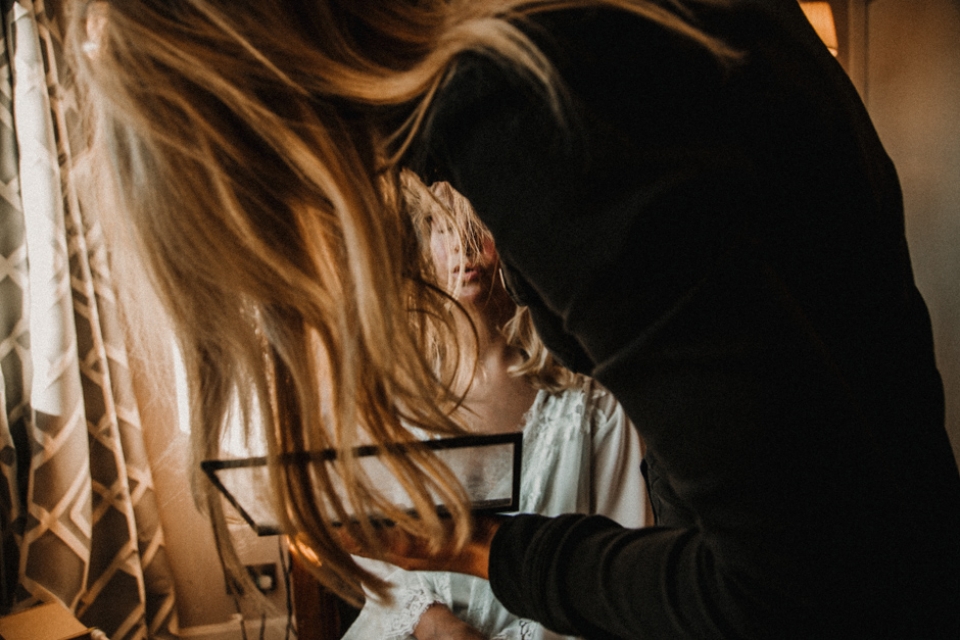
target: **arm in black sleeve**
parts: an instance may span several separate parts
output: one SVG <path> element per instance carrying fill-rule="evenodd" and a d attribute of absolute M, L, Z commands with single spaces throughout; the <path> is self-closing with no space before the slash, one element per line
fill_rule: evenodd
<path fill-rule="evenodd" d="M 592 640 L 649 637 L 745 637 L 744 630 L 757 627 L 751 620 L 730 620 L 728 613 L 722 616 L 710 605 L 715 594 L 708 593 L 715 581 L 704 580 L 699 585 L 698 606 L 679 608 L 686 596 L 676 592 L 676 581 L 660 581 L 665 577 L 713 572 L 709 556 L 701 554 L 694 530 L 650 528 L 628 530 L 601 516 L 570 515 L 552 519 L 531 515 L 520 515 L 505 522 L 503 535 L 495 537 L 491 552 L 498 565 L 520 567 L 519 576 L 502 579 L 508 572 L 492 572 L 491 585 L 501 600 L 522 604 L 515 614 L 544 621 L 548 627 L 560 633 L 581 635 Z M 664 612 L 690 617 L 663 624 Z M 561 589 L 544 589 L 551 584 L 563 585 Z M 661 563 L 661 567 L 650 567 L 650 561 Z M 750 618 L 756 617 L 759 611 L 751 611 Z"/>

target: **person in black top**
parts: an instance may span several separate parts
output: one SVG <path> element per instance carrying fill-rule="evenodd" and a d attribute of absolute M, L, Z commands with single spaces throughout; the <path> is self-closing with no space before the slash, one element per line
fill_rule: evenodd
<path fill-rule="evenodd" d="M 515 296 L 530 307 L 550 347 L 614 391 L 651 445 L 645 461 L 659 530 L 623 531 L 595 519 L 522 517 L 505 522 L 493 540 L 489 573 L 496 594 L 521 614 L 594 637 L 733 637 L 951 637 L 957 633 L 957 471 L 942 429 L 941 389 L 932 356 L 929 319 L 911 278 L 897 178 L 850 83 L 807 26 L 795 3 L 750 3 L 700 13 L 702 22 L 746 55 L 726 66 L 673 32 L 609 11 L 572 11 L 538 17 L 530 33 L 555 64 L 569 92 L 573 125 L 558 131 L 546 106 L 494 63 L 477 56 L 461 66 L 435 103 L 420 164 L 431 177 L 447 177 L 470 198 L 498 241 Z"/>
<path fill-rule="evenodd" d="M 272 452 L 405 440 L 402 419 L 437 433 L 457 431 L 444 417 L 451 401 L 416 355 L 421 334 L 444 329 L 414 259 L 397 176 L 403 166 L 415 169 L 426 183 L 445 179 L 469 199 L 496 239 L 510 293 L 530 310 L 543 341 L 569 368 L 595 377 L 615 394 L 649 445 L 644 465 L 658 526 L 629 531 L 601 517 L 526 515 L 470 521 L 455 487 L 426 453 L 396 458 L 395 472 L 421 501 L 415 518 L 392 510 L 344 464 L 322 478 L 276 466 L 286 528 L 321 559 L 320 575 L 349 598 L 360 581 L 379 588 L 345 553 L 359 550 L 410 568 L 455 569 L 489 578 L 495 594 L 510 610 L 559 632 L 593 638 L 953 638 L 960 636 L 960 478 L 943 425 L 943 390 L 933 357 L 930 321 L 911 274 L 897 176 L 853 87 L 792 0 L 670 0 L 623 2 L 260 3 L 237 6 L 185 1 L 118 3 L 80 15 L 79 78 L 100 100 L 100 156 L 112 174 L 176 322 L 196 387 L 205 390 L 201 425 L 219 424 L 229 390 L 253 383 L 262 396 Z M 342 502 L 354 504 L 359 521 L 336 531 L 332 526 Z M 431 486 L 452 509 L 450 522 L 433 514 Z M 398 525 L 384 532 L 364 518 L 385 511 Z M 345 497 L 334 489 L 340 476 L 362 488 Z"/>

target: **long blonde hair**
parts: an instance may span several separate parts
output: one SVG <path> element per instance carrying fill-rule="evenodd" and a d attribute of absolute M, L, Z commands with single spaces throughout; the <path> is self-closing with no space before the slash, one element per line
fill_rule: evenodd
<path fill-rule="evenodd" d="M 358 601 L 362 584 L 383 594 L 384 584 L 358 566 L 339 544 L 333 522 L 349 522 L 354 537 L 374 554 L 380 552 L 371 513 L 383 516 L 435 544 L 463 545 L 471 532 L 467 498 L 454 476 L 428 452 L 417 449 L 384 459 L 415 505 L 413 515 L 391 504 L 349 455 L 359 444 L 409 442 L 407 422 L 437 434 L 457 434 L 461 429 L 449 416 L 455 401 L 422 348 L 427 336 L 445 332 L 444 297 L 428 283 L 400 186 L 397 161 L 459 54 L 474 50 L 503 60 L 557 103 L 562 88 L 548 62 L 517 26 L 523 14 L 576 5 L 612 5 L 647 17 L 721 52 L 721 47 L 686 22 L 682 13 L 645 0 L 593 2 L 506 0 L 330 1 L 270 0 L 72 0 L 69 40 L 90 134 L 89 166 L 116 206 L 119 224 L 136 248 L 177 333 L 191 388 L 192 435 L 196 458 L 215 458 L 230 405 L 239 399 L 244 420 L 263 422 L 281 525 L 316 562 L 318 577 L 346 598 Z M 281 454 L 330 448 L 342 453 L 337 464 L 303 466 L 276 464 Z M 216 492 L 201 481 L 228 566 L 236 566 Z M 434 506 L 437 499 L 447 506 L 454 524 L 452 542 Z"/>

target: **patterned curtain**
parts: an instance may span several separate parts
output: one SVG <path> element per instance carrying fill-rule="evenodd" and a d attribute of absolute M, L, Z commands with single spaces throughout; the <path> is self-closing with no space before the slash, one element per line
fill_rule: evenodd
<path fill-rule="evenodd" d="M 0 48 L 0 398 L 4 409 L 0 417 L 0 606 L 3 612 L 25 608 L 39 602 L 59 600 L 88 625 L 99 628 L 114 640 L 154 637 L 169 630 L 175 621 L 173 589 L 125 346 L 97 213 L 81 209 L 68 178 L 78 127 L 77 110 L 62 62 L 61 34 L 49 0 L 0 0 L 3 21 Z"/>

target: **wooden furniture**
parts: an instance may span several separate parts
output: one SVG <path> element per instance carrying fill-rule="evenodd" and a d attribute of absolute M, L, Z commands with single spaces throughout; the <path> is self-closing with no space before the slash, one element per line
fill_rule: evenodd
<path fill-rule="evenodd" d="M 359 612 L 318 582 L 296 554 L 291 554 L 291 585 L 298 640 L 339 640 Z"/>
<path fill-rule="evenodd" d="M 341 637 L 339 609 L 336 602 L 337 597 L 317 581 L 296 554 L 291 554 L 292 578 L 292 591 L 298 640 L 337 640 Z"/>

